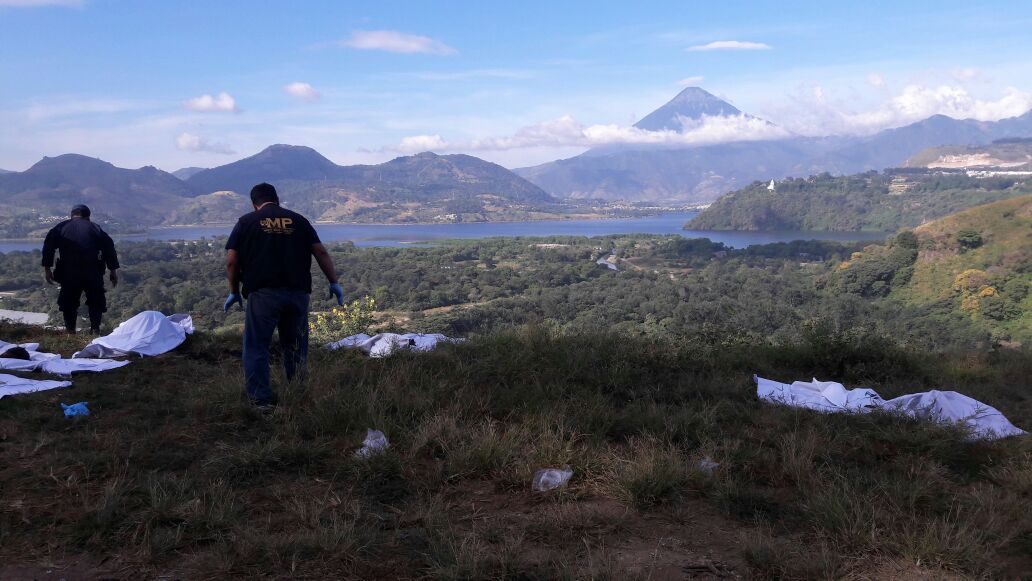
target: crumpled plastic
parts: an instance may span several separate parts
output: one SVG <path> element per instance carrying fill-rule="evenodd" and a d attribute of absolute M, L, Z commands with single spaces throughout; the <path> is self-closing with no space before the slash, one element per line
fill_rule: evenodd
<path fill-rule="evenodd" d="M 85 416 L 90 416 L 90 411 L 87 406 L 88 402 L 79 402 L 72 404 L 67 404 L 61 403 L 65 417 Z"/>
<path fill-rule="evenodd" d="M 355 456 L 361 458 L 368 458 L 385 452 L 389 447 L 389 443 L 384 433 L 378 430 L 371 429 L 367 429 L 367 435 L 361 448 L 355 452 Z"/>
<path fill-rule="evenodd" d="M 566 467 L 561 469 L 557 468 L 547 468 L 539 470 L 534 474 L 532 482 L 532 488 L 534 491 L 543 492 L 557 489 L 565 486 L 574 474 L 573 470 Z"/>
<path fill-rule="evenodd" d="M 714 461 L 708 457 L 704 457 L 697 462 L 697 468 L 702 472 L 707 475 L 712 475 L 720 465 L 719 463 Z"/>

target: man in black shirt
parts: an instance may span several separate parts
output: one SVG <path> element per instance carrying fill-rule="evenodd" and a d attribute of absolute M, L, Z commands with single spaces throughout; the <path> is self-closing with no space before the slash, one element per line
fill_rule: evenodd
<path fill-rule="evenodd" d="M 240 218 L 227 241 L 227 270 L 230 292 L 223 308 L 227 311 L 235 304 L 247 299 L 244 338 L 244 365 L 246 393 L 251 402 L 266 411 L 276 404 L 277 398 L 270 385 L 269 350 L 274 330 L 278 329 L 282 346 L 285 372 L 288 382 L 305 373 L 308 348 L 308 312 L 312 289 L 311 260 L 313 256 L 328 280 L 330 293 L 343 305 L 343 290 L 339 284 L 332 260 L 309 221 L 302 215 L 280 207 L 278 195 L 273 185 L 263 183 L 254 187 L 250 194 L 254 211 Z"/>
<path fill-rule="evenodd" d="M 49 231 L 44 242 L 42 263 L 47 283 L 61 285 L 58 298 L 58 305 L 63 314 L 66 328 L 69 333 L 75 333 L 78 311 L 82 294 L 86 295 L 92 333 L 99 333 L 103 313 L 106 312 L 106 298 L 103 278 L 105 267 L 110 271 L 109 277 L 113 286 L 117 285 L 119 264 L 113 241 L 108 234 L 90 220 L 91 212 L 86 205 L 77 205 L 72 209 L 70 219 L 60 223 Z M 55 267 L 55 252 L 60 254 Z"/>

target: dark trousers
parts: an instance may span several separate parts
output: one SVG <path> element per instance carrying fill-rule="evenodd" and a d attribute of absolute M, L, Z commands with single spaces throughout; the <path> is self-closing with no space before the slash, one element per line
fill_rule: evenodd
<path fill-rule="evenodd" d="M 276 404 L 277 398 L 270 385 L 270 373 L 269 350 L 274 330 L 278 329 L 283 353 L 283 362 L 287 380 L 302 380 L 306 372 L 309 334 L 308 317 L 310 294 L 302 292 L 284 289 L 258 289 L 247 296 L 243 357 L 246 393 L 251 403 L 260 404 Z"/>
<path fill-rule="evenodd" d="M 66 329 L 72 332 L 76 330 L 77 317 L 81 298 L 84 292 L 85 294 L 92 330 L 99 330 L 102 320 L 103 313 L 106 312 L 106 298 L 103 278 L 99 276 L 66 276 L 62 279 L 58 299 L 58 305 L 63 314 Z"/>

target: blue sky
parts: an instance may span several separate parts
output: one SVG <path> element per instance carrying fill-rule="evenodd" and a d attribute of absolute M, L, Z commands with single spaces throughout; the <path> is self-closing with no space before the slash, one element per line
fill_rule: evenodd
<path fill-rule="evenodd" d="M 871 132 L 939 113 L 989 120 L 1032 109 L 1032 16 L 1024 2 L 747 2 L 429 2 L 292 2 L 93 0 L 0 0 L 0 169 L 22 170 L 44 156 L 73 152 L 99 157 L 124 167 L 154 165 L 165 169 L 226 164 L 275 143 L 310 145 L 338 163 L 372 163 L 424 149 L 470 153 L 514 168 L 578 154 L 591 145 L 639 141 L 760 139 L 791 133 L 815 135 Z M 738 119 L 684 129 L 683 135 L 644 135 L 628 126 L 672 97 L 685 85 L 697 85 L 777 125 L 779 134 Z"/>

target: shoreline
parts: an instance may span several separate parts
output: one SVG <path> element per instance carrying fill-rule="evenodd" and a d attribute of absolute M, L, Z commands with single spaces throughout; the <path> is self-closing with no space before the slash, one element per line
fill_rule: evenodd
<path fill-rule="evenodd" d="M 593 217 L 589 215 L 571 215 L 542 218 L 532 218 L 505 220 L 492 220 L 457 222 L 348 222 L 312 221 L 313 225 L 320 226 L 375 226 L 379 227 L 392 226 L 451 226 L 518 223 L 529 222 L 603 221 L 631 220 L 673 214 L 680 214 L 700 211 L 696 209 L 683 209 L 679 210 L 665 210 L 646 213 L 635 216 L 608 217 L 604 216 Z M 208 228 L 225 227 L 231 229 L 236 222 L 211 222 L 213 223 L 162 225 L 150 227 L 145 231 L 124 234 L 114 233 L 112 237 L 121 239 L 147 236 L 149 232 L 191 228 Z M 44 238 L 0 238 L 0 242 L 42 242 Z"/>

